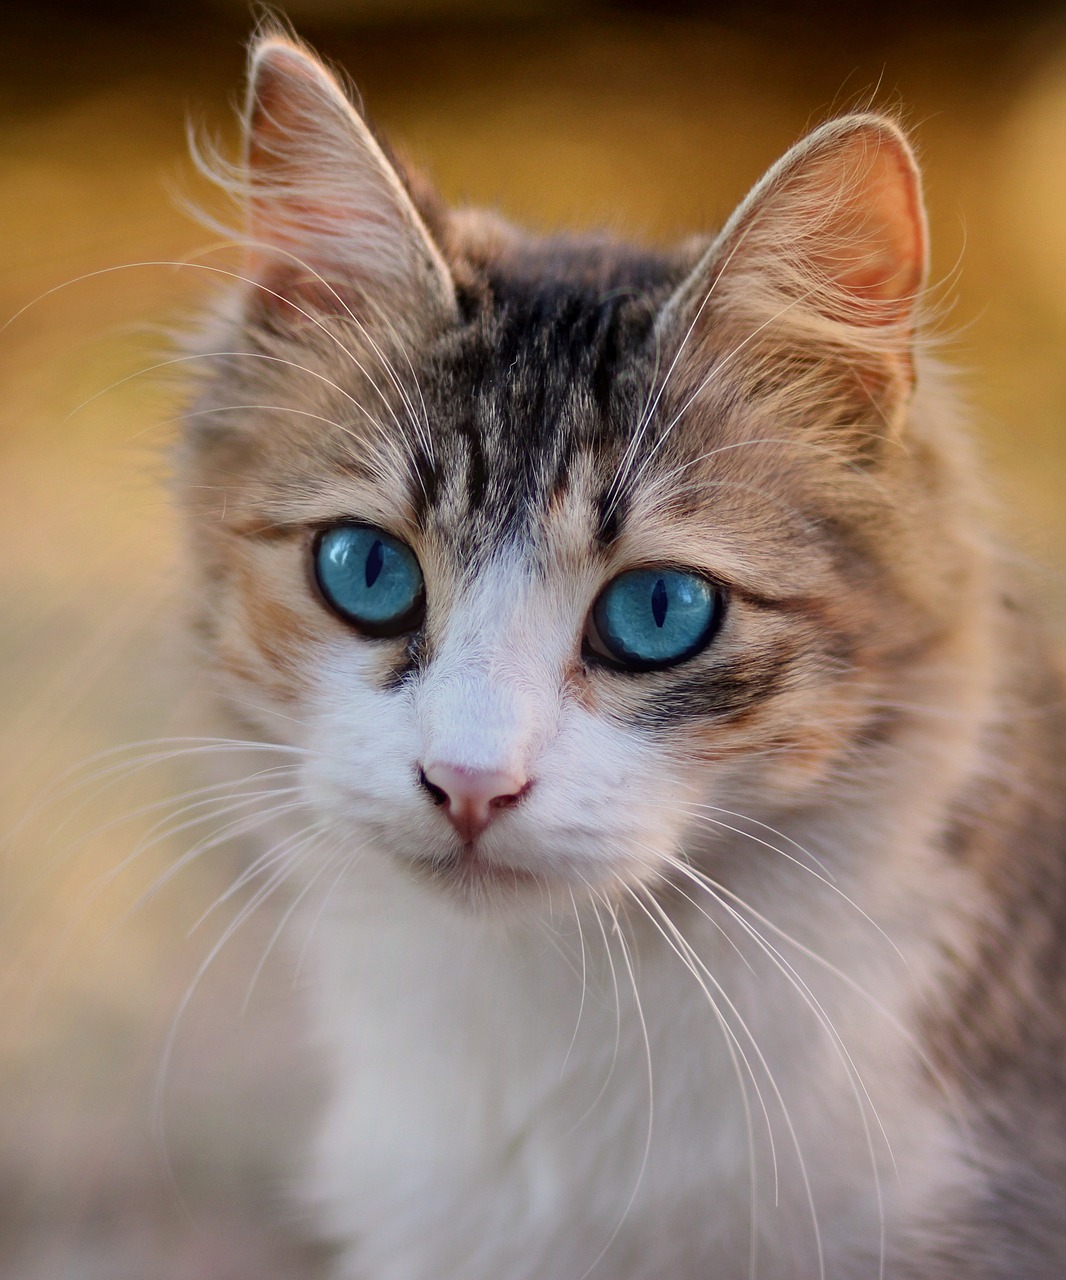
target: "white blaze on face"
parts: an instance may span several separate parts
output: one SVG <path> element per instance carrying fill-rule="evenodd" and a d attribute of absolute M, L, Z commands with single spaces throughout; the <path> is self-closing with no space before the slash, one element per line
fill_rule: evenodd
<path fill-rule="evenodd" d="M 465 824 L 433 799 L 418 775 L 424 769 L 434 782 L 433 767 L 510 780 L 497 791 L 501 798 L 521 792 L 513 804 L 503 802 L 476 834 L 478 852 L 490 863 L 566 882 L 581 891 L 586 880 L 602 888 L 618 879 L 645 879 L 662 865 L 658 852 L 672 852 L 679 834 L 665 807 L 678 784 L 667 753 L 621 721 L 575 695 L 571 681 L 595 584 L 559 572 L 535 573 L 517 548 L 508 546 L 458 588 L 431 625 L 430 657 L 423 672 L 397 689 L 370 688 L 353 652 L 369 642 L 353 637 L 351 654 L 337 653 L 349 674 L 329 680 L 335 696 L 324 700 L 318 722 L 320 794 L 336 821 L 400 862 L 453 857 Z M 436 774 L 436 785 L 447 792 L 447 775 Z"/>
<path fill-rule="evenodd" d="M 522 791 L 518 801 L 488 825 L 478 843 L 490 859 L 553 876 L 603 883 L 648 871 L 660 842 L 671 846 L 675 834 L 663 820 L 662 801 L 671 788 L 665 757 L 652 744 L 575 697 L 569 677 L 580 661 L 581 638 L 596 585 L 560 572 L 534 572 L 517 547 L 505 548 L 459 590 L 435 640 L 430 663 L 412 699 L 423 763 L 510 780 L 500 793 Z"/>
<path fill-rule="evenodd" d="M 534 773 L 537 760 L 555 734 L 560 716 L 562 673 L 573 646 L 573 637 L 561 636 L 558 623 L 545 608 L 536 608 L 530 573 L 513 549 L 486 565 L 452 604 L 414 702 L 423 744 L 423 761 L 440 762 L 460 770 L 500 774 L 528 781 Z"/>

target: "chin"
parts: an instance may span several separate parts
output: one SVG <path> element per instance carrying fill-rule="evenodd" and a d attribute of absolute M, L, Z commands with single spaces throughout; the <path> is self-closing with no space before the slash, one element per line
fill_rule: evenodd
<path fill-rule="evenodd" d="M 447 899 L 475 912 L 523 912 L 550 903 L 561 894 L 560 901 L 570 901 L 569 888 L 562 874 L 534 871 L 519 863 L 487 855 L 470 844 L 437 855 L 418 857 L 411 864 L 415 877 Z"/>

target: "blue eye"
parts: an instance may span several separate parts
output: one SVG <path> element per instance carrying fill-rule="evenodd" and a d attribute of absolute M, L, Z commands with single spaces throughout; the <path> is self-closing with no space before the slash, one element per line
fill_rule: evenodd
<path fill-rule="evenodd" d="M 716 632 L 722 616 L 721 595 L 707 579 L 697 573 L 665 568 L 646 568 L 623 573 L 607 586 L 594 603 L 586 643 L 593 654 L 632 670 L 650 670 L 668 667 L 694 656 L 708 644 Z"/>
<path fill-rule="evenodd" d="M 314 547 L 314 565 L 317 582 L 326 601 L 344 619 L 353 623 L 371 637 L 395 636 L 416 630 L 424 617 L 424 582 L 417 559 L 406 545 L 380 529 L 362 525 L 340 525 L 320 533 Z"/>

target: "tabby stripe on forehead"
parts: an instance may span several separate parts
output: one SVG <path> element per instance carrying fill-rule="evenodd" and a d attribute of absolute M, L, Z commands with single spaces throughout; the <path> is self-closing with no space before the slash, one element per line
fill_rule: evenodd
<path fill-rule="evenodd" d="M 569 490 L 571 475 L 576 454 L 576 446 L 572 436 L 564 435 L 558 442 L 554 476 L 551 484 L 550 491 L 552 499 L 562 499 Z"/>
<path fill-rule="evenodd" d="M 596 357 L 591 379 L 594 397 L 602 418 L 606 420 L 610 417 L 620 352 L 619 331 L 621 320 L 621 310 L 617 300 L 612 299 L 610 304 L 602 304 L 600 314 L 594 314 L 589 337 L 589 348 L 593 349 L 592 339 L 599 339 L 599 350 Z"/>
<path fill-rule="evenodd" d="M 436 506 L 439 499 L 442 479 L 442 470 L 438 460 L 423 447 L 417 451 L 413 461 L 412 496 L 413 512 L 415 523 L 424 530 L 428 513 Z"/>
<path fill-rule="evenodd" d="M 469 457 L 468 468 L 468 502 L 471 510 L 479 509 L 483 504 L 486 492 L 488 473 L 484 449 L 480 434 L 475 423 L 469 420 L 458 423 L 457 430 L 467 443 Z"/>
<path fill-rule="evenodd" d="M 596 538 L 601 547 L 609 547 L 619 536 L 624 519 L 626 502 L 624 494 L 616 493 L 612 494 L 608 489 L 600 494 L 597 504 Z"/>

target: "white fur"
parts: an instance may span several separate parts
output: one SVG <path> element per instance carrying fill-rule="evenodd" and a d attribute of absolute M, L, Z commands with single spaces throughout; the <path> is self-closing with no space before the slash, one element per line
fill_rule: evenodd
<path fill-rule="evenodd" d="M 667 748 L 599 718 L 566 695 L 559 674 L 585 601 L 526 573 L 514 550 L 480 573 L 456 603 L 423 683 L 385 693 L 366 681 L 364 645 L 340 644 L 321 670 L 308 738 L 307 795 L 354 856 L 315 924 L 320 1031 L 331 1050 L 335 1080 L 308 1183 L 330 1235 L 341 1244 L 343 1280 L 582 1280 L 586 1273 L 621 1280 L 877 1276 L 884 1227 L 890 1237 L 965 1179 L 949 1100 L 927 1078 L 913 1031 L 922 985 L 936 981 L 936 940 L 952 928 L 943 903 L 966 901 L 968 885 L 921 854 L 937 799 L 894 815 L 866 796 L 795 814 L 751 813 L 785 834 L 735 819 L 703 838 L 685 816 L 685 799 L 700 798 L 730 811 L 728 771 L 681 769 Z M 417 766 L 430 750 L 482 769 L 519 764 L 535 782 L 528 798 L 488 829 L 483 857 L 554 880 L 550 901 L 526 889 L 525 907 L 471 902 L 413 872 L 410 859 L 452 848 L 453 832 L 417 784 Z M 646 914 L 621 885 L 653 882 L 684 841 L 752 909 L 743 916 L 766 940 L 761 947 L 723 904 L 681 879 L 699 908 L 678 896 Z M 667 942 L 675 919 L 692 951 L 689 967 Z M 951 762 L 945 747 L 944 786 L 967 761 Z M 876 924 L 861 908 L 877 903 Z"/>
<path fill-rule="evenodd" d="M 753 1083 L 734 1062 L 700 985 L 649 928 L 630 927 L 631 962 L 608 932 L 619 997 L 617 1007 L 605 938 L 585 915 L 585 975 L 575 926 L 503 928 L 464 916 L 405 878 L 399 868 L 368 854 L 360 869 L 359 891 L 341 898 L 323 930 L 319 1013 L 334 1053 L 336 1090 L 322 1126 L 312 1184 L 329 1228 L 348 1248 L 340 1275 L 388 1280 L 554 1277 L 578 1280 L 607 1252 L 593 1274 L 616 1277 L 744 1277 L 749 1267 L 751 1150 L 754 1154 L 758 1231 L 757 1274 L 765 1279 L 819 1275 L 813 1216 L 818 1215 L 827 1276 L 874 1276 L 880 1243 L 876 1179 L 881 1178 L 887 1225 L 894 1229 L 961 1178 L 942 1098 L 922 1087 L 911 1047 L 889 1018 L 843 983 L 806 966 L 808 978 L 855 1062 L 856 1084 L 835 1044 L 797 992 L 747 945 L 754 975 L 708 925 L 688 934 L 709 961 L 714 983 L 737 1006 L 768 1069 L 720 997 L 770 1115 L 763 1117 Z M 868 928 L 856 927 L 822 952 L 891 1013 L 900 1014 L 911 998 L 901 964 L 891 965 Z M 751 1149 L 745 1122 L 745 1092 L 755 1133 Z M 626 966 L 633 963 L 639 1011 Z M 809 1204 L 801 1160 L 811 1184 Z"/>
<path fill-rule="evenodd" d="M 304 799 L 334 853 L 308 872 L 321 1034 L 333 1053 L 334 1081 L 307 1187 L 340 1251 L 338 1280 L 870 1280 L 937 1204 L 962 1189 L 969 1177 L 957 1116 L 918 1045 L 924 994 L 937 989 L 941 954 L 965 948 L 964 918 L 980 908 L 962 871 L 930 853 L 934 828 L 974 760 L 985 678 L 969 652 L 946 656 L 942 694 L 956 720 L 943 729 L 902 731 L 854 787 L 796 765 L 785 786 L 786 709 L 765 741 L 703 742 L 697 732 L 642 729 L 622 683 L 603 695 L 604 673 L 575 677 L 585 619 L 610 576 L 636 563 L 715 564 L 716 522 L 664 521 L 662 495 L 637 497 L 609 569 L 589 549 L 594 496 L 572 473 L 569 503 L 583 522 L 574 537 L 546 537 L 540 561 L 517 546 L 495 546 L 490 564 L 456 565 L 440 547 L 414 547 L 426 576 L 425 664 L 398 685 L 384 680 L 389 655 L 324 616 L 311 629 L 298 698 L 278 710 L 302 750 Z M 913 302 L 924 271 L 924 224 L 914 160 L 894 125 L 856 116 L 820 131 L 774 169 L 661 315 L 661 334 L 697 355 L 700 317 L 720 323 L 725 298 L 748 332 L 687 398 L 662 438 L 731 361 L 758 364 L 751 338 L 761 333 L 776 360 L 781 317 L 816 350 L 877 360 L 878 411 L 891 427 L 910 397 Z M 292 289 L 346 279 L 389 333 L 455 315 L 452 279 L 403 185 L 333 79 L 290 41 L 268 37 L 253 58 L 247 186 L 253 238 L 311 267 Z M 529 789 L 478 838 L 476 866 L 462 864 L 456 834 L 419 780 L 428 760 L 530 780 Z M 731 537 L 717 568 L 746 557 L 750 540 L 798 594 L 797 574 L 828 575 L 828 552 L 774 556 L 766 525 Z M 833 712 L 793 691 L 805 731 L 834 740 Z M 744 647 L 745 603 L 733 599 L 721 643 Z M 377 509 L 340 500 L 335 487 L 318 520 Z M 304 562 L 287 575 L 293 612 L 308 589 Z M 618 474 L 631 472 L 641 426 Z M 984 634 L 974 602 L 967 635 Z"/>

